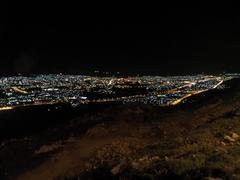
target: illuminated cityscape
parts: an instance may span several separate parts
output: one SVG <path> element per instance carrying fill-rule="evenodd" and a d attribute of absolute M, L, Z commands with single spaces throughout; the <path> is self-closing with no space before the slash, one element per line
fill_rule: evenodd
<path fill-rule="evenodd" d="M 1 110 L 7 110 L 16 107 L 48 104 L 67 103 L 74 107 L 83 104 L 117 103 L 127 104 L 128 103 L 136 103 L 149 104 L 157 106 L 163 106 L 176 105 L 183 102 L 190 96 L 214 89 L 223 87 L 222 83 L 239 75 L 235 74 L 221 75 L 216 76 L 210 75 L 182 76 L 172 76 L 166 77 L 158 76 L 126 77 L 122 78 L 116 77 L 99 77 L 76 75 L 69 75 L 53 74 L 51 75 L 39 75 L 27 77 L 22 76 L 8 77 L 0 78 L 0 106 Z"/>
<path fill-rule="evenodd" d="M 109 13 L 101 7 L 95 8 L 70 1 L 40 3 L 36 1 L 26 2 L 20 0 L 10 4 L 6 1 L 2 1 L 2 20 L 0 26 L 0 150 L 0 180 L 139 180 L 176 180 L 240 180 L 240 52 L 240 8 L 230 1 L 216 3 L 192 1 L 191 3 L 162 1 L 160 7 L 152 5 L 150 9 L 144 4 L 145 9 L 134 7 L 129 15 L 126 10 L 117 11 L 117 6 L 112 6 Z M 105 18 L 112 17 L 114 12 L 122 17 L 126 14 L 130 21 L 117 21 L 118 18 Z M 153 7 L 159 8 L 154 12 Z M 144 14 L 143 19 L 139 14 Z"/>

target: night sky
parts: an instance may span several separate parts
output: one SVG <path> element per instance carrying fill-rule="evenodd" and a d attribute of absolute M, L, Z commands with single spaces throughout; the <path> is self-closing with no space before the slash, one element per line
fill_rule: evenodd
<path fill-rule="evenodd" d="M 34 13 L 34 9 L 29 13 L 18 10 L 16 12 L 17 5 L 14 10 L 10 8 L 5 10 L 5 20 L 0 27 L 1 39 L 0 43 L 1 47 L 0 52 L 0 75 L 3 76 L 21 73 L 25 74 L 46 73 L 53 73 L 76 74 L 90 73 L 95 70 L 115 72 L 119 71 L 124 74 L 140 74 L 165 75 L 207 73 L 236 72 L 240 72 L 240 16 L 236 13 L 240 10 L 231 8 L 206 10 L 201 8 L 166 8 L 159 16 L 154 18 L 154 23 L 152 24 L 146 22 L 138 23 L 133 22 L 129 23 L 117 23 L 113 21 L 102 23 L 94 21 L 83 13 L 78 13 L 77 7 L 73 10 L 70 5 L 68 10 L 54 10 L 50 9 L 40 12 L 44 14 Z"/>

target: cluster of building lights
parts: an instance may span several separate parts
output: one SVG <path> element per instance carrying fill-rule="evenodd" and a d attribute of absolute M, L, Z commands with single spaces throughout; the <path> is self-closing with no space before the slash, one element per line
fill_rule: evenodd
<path fill-rule="evenodd" d="M 39 75 L 27 77 L 26 76 L 4 77 L 0 78 L 0 109 L 4 110 L 20 106 L 25 106 L 60 103 L 69 103 L 74 107 L 81 104 L 102 103 L 112 102 L 121 103 L 139 103 L 150 104 L 160 106 L 164 106 L 175 105 L 182 102 L 186 98 L 192 95 L 220 87 L 223 82 L 235 77 L 237 75 L 223 75 L 215 76 L 207 75 L 185 76 L 173 76 L 168 77 L 156 76 L 126 77 L 122 78 L 116 77 L 97 77 L 77 75 L 62 75 L 59 74 L 55 75 Z"/>

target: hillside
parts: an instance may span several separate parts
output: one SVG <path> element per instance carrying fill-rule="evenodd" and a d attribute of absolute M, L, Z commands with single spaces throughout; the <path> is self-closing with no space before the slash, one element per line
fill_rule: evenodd
<path fill-rule="evenodd" d="M 240 155 L 240 96 L 239 92 L 238 81 L 232 82 L 231 87 L 215 96 L 209 95 L 213 98 L 203 97 L 198 97 L 191 103 L 167 109 L 149 106 L 135 105 L 125 105 L 113 106 L 92 112 L 86 113 L 65 123 L 55 127 L 48 128 L 32 134 L 3 141 L 0 147 L 0 175 L 1 179 L 40 179 L 141 179 L 215 179 L 240 179 L 240 171 L 239 167 Z"/>

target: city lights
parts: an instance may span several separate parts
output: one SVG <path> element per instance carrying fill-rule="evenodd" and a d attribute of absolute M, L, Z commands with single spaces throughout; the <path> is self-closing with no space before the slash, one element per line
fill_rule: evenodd
<path fill-rule="evenodd" d="M 163 106 L 176 105 L 180 103 L 185 99 L 191 96 L 213 89 L 220 87 L 222 83 L 235 77 L 235 74 L 221 75 L 217 76 L 207 75 L 185 76 L 171 76 L 167 77 L 157 76 L 143 76 L 119 78 L 115 77 L 96 77 L 77 75 L 68 75 L 54 74 L 52 75 L 42 75 L 26 77 L 20 76 L 0 78 L 0 108 L 4 110 L 15 107 L 47 104 L 64 103 L 70 104 L 74 107 L 81 104 L 102 103 L 113 102 L 126 104 L 127 103 L 136 103 L 149 104 L 157 106 Z"/>

